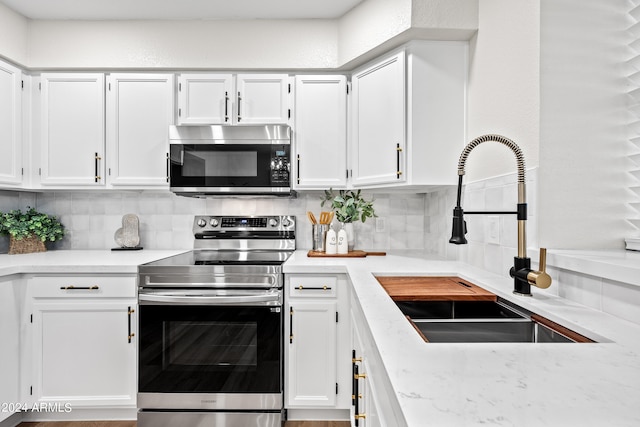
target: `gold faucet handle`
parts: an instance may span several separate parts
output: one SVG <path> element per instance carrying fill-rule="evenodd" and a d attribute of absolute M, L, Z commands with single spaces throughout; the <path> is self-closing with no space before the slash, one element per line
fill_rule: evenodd
<path fill-rule="evenodd" d="M 527 280 L 530 284 L 542 289 L 546 289 L 550 286 L 552 282 L 552 278 L 546 273 L 546 248 L 540 248 L 539 269 L 538 271 L 532 271 L 527 274 Z"/>

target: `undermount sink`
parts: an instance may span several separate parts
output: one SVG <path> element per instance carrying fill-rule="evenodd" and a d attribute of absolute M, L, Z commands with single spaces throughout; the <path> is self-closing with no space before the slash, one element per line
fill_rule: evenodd
<path fill-rule="evenodd" d="M 523 343 L 539 343 L 546 342 L 561 343 L 593 341 L 550 320 L 522 308 L 468 281 L 455 276 L 386 276 L 380 275 L 375 277 L 387 293 L 425 341 L 436 343 L 495 343 L 500 342 Z"/>
<path fill-rule="evenodd" d="M 501 300 L 495 302 L 491 301 L 395 301 L 396 305 L 414 326 L 426 342 L 434 343 L 496 343 L 500 342 L 519 343 L 540 343 L 544 342 L 563 343 L 570 343 L 577 342 L 562 334 L 532 319 L 529 312 L 512 306 Z"/>

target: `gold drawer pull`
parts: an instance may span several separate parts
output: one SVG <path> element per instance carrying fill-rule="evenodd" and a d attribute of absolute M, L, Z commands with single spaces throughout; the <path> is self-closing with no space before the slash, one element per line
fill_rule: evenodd
<path fill-rule="evenodd" d="M 299 290 L 320 290 L 327 291 L 325 290 L 330 290 L 333 288 L 326 286 L 328 285 L 324 285 L 320 287 L 303 287 L 303 285 L 300 285 L 296 287 Z"/>

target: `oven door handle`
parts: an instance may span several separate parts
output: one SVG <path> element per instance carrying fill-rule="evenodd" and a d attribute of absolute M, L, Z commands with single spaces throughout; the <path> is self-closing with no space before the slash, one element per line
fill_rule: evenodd
<path fill-rule="evenodd" d="M 142 305 L 261 305 L 276 306 L 282 304 L 280 292 L 256 295 L 226 296 L 213 295 L 215 296 L 198 295 L 172 294 L 164 293 L 160 294 L 154 293 L 139 293 L 139 303 Z"/>

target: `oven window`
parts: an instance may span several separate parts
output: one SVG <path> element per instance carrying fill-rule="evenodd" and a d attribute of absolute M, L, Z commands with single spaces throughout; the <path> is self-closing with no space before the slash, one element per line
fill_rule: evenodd
<path fill-rule="evenodd" d="M 282 389 L 282 315 L 280 307 L 256 306 L 190 306 L 140 305 L 139 310 L 139 392 L 202 393 L 279 393 Z"/>
<path fill-rule="evenodd" d="M 165 361 L 165 369 L 170 365 L 193 366 L 243 366 L 255 369 L 258 361 L 257 354 L 257 335 L 258 331 L 257 322 L 206 322 L 168 321 L 164 324 L 165 330 L 165 340 L 167 357 Z"/>

